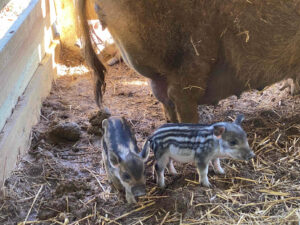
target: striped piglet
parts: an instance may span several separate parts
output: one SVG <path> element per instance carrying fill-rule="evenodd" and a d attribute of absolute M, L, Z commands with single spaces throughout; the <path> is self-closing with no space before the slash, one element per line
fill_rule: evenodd
<path fill-rule="evenodd" d="M 147 156 L 151 148 L 154 152 L 156 177 L 158 185 L 163 188 L 165 186 L 164 177 L 164 170 L 167 165 L 171 174 L 177 174 L 176 170 L 173 165 L 173 160 L 184 163 L 191 162 L 195 163 L 199 177 L 199 182 L 208 188 L 210 184 L 207 176 L 209 163 L 212 162 L 215 172 L 222 174 L 224 174 L 224 171 L 220 164 L 219 158 L 231 158 L 235 159 L 248 160 L 254 157 L 255 155 L 249 146 L 246 133 L 241 127 L 241 123 L 244 119 L 244 115 L 238 115 L 234 122 L 220 122 L 208 125 L 175 123 L 171 124 L 166 124 L 157 129 L 146 141 L 141 154 Z"/>
<path fill-rule="evenodd" d="M 145 175 L 145 167 L 144 163 L 147 158 L 147 154 L 143 154 L 144 158 L 140 156 L 134 133 L 133 133 L 129 124 L 125 118 L 113 116 L 102 121 L 102 125 L 104 132 L 102 139 L 102 143 L 103 149 L 102 154 L 104 163 L 108 178 L 116 189 L 120 191 L 125 190 L 126 194 L 126 199 L 128 203 L 136 203 L 137 198 L 146 194 Z"/>

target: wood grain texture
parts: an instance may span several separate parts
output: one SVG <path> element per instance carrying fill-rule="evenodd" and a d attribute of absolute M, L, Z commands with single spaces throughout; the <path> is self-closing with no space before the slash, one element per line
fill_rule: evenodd
<path fill-rule="evenodd" d="M 21 96 L 28 84 L 50 45 L 51 39 L 49 29 L 51 32 L 50 23 L 50 12 L 49 1 L 33 0 L 20 16 L 1 40 L 0 43 L 0 129 L 1 131 L 6 121 L 10 116 L 18 100 L 19 96 Z"/>
<path fill-rule="evenodd" d="M 49 94 L 51 87 L 53 78 L 56 74 L 55 56 L 59 50 L 59 45 L 53 44 L 51 48 L 52 53 L 46 55 L 36 70 L 23 95 L 20 97 L 12 115 L 8 120 L 4 128 L 0 134 L 0 188 L 3 184 L 3 182 L 15 166 L 19 155 L 23 153 L 28 149 L 30 142 L 30 137 L 32 126 L 36 124 L 40 117 L 40 110 L 43 99 Z"/>

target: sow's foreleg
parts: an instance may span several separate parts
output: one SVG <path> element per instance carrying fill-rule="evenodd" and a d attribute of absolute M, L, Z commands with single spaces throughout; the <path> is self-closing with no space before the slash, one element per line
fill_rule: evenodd
<path fill-rule="evenodd" d="M 200 62 L 194 67 L 192 66 L 183 68 L 180 73 L 169 77 L 168 91 L 168 95 L 170 99 L 174 102 L 177 115 L 179 122 L 188 123 L 199 123 L 198 106 L 199 101 L 203 98 L 206 89 L 208 76 L 212 66 L 208 63 L 202 62 L 201 64 Z"/>

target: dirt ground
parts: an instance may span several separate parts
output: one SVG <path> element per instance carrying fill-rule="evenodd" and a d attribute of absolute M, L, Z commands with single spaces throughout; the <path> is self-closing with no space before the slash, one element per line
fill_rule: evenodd
<path fill-rule="evenodd" d="M 174 164 L 180 175 L 174 176 L 166 174 L 167 189 L 161 191 L 152 179 L 152 155 L 147 163 L 147 196 L 140 199 L 138 205 L 127 204 L 123 193 L 118 193 L 109 185 L 101 159 L 100 131 L 91 127 L 89 120 L 98 110 L 93 98 L 92 80 L 88 72 L 67 62 L 60 72 L 67 74 L 57 79 L 48 98 L 43 103 L 40 121 L 33 129 L 31 146 L 27 153 L 20 159 L 17 166 L 5 183 L 4 191 L 0 199 L 0 224 L 16 224 L 23 221 L 29 224 L 182 224 L 298 224 L 300 217 L 300 96 L 291 97 L 287 90 L 279 91 L 279 83 L 261 92 L 255 91 L 245 93 L 239 98 L 233 96 L 222 101 L 216 106 L 199 105 L 200 123 L 210 123 L 220 121 L 232 121 L 238 113 L 244 113 L 245 119 L 243 126 L 249 137 L 249 142 L 256 154 L 256 158 L 248 162 L 233 160 L 222 160 L 222 165 L 226 171 L 226 175 L 217 175 L 210 169 L 208 178 L 214 187 L 210 188 L 199 186 L 196 170 L 192 164 Z M 106 80 L 107 84 L 104 103 L 112 114 L 126 117 L 131 123 L 140 147 L 145 139 L 149 135 L 165 121 L 159 103 L 152 95 L 146 79 L 138 75 L 122 63 L 109 68 Z M 50 134 L 54 127 L 65 122 L 72 122 L 78 124 L 80 136 L 77 141 L 57 140 Z"/>

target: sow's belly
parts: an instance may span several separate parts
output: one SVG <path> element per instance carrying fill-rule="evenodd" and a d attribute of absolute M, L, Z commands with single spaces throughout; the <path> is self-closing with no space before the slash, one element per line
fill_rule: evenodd
<path fill-rule="evenodd" d="M 175 146 L 171 146 L 169 149 L 170 153 L 170 157 L 174 160 L 180 162 L 185 163 L 194 161 L 195 151 L 191 149 L 181 149 Z"/>
<path fill-rule="evenodd" d="M 218 102 L 219 101 L 232 95 L 236 95 L 239 96 L 242 92 L 246 90 L 245 84 L 237 79 L 235 75 L 235 71 L 226 63 L 218 61 L 216 65 L 214 66 L 207 83 L 207 87 L 205 93 L 205 94 L 201 100 L 200 100 L 199 104 L 217 104 Z"/>

